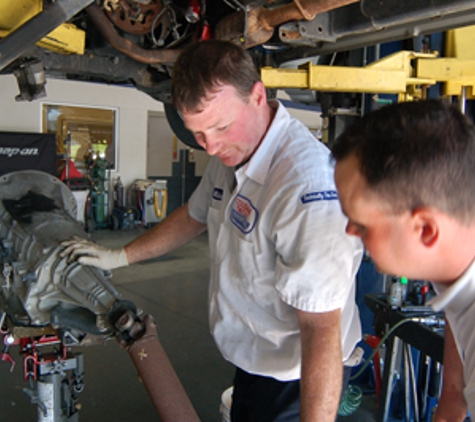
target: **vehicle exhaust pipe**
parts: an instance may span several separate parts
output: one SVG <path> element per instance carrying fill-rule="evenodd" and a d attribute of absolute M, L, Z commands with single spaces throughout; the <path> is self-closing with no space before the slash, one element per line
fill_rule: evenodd
<path fill-rule="evenodd" d="M 218 23 L 214 34 L 214 38 L 222 40 L 227 40 L 243 46 L 249 48 L 265 43 L 272 37 L 275 27 L 287 22 L 297 20 L 313 20 L 316 15 L 335 9 L 354 3 L 359 2 L 359 0 L 293 0 L 293 2 L 273 9 L 263 7 L 235 13 L 224 18 Z"/>

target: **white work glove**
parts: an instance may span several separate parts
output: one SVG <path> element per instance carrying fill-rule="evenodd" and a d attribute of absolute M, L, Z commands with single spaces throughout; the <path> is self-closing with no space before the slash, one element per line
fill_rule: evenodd
<path fill-rule="evenodd" d="M 109 249 L 101 246 L 89 240 L 77 237 L 72 237 L 74 238 L 62 242 L 62 246 L 66 247 L 60 254 L 61 258 L 68 256 L 68 262 L 71 262 L 75 260 L 81 264 L 93 266 L 106 270 L 110 270 L 129 265 L 125 251 L 123 248 L 117 249 Z"/>

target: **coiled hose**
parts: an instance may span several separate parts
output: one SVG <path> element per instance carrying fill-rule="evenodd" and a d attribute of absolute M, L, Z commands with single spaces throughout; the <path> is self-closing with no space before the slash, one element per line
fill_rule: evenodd
<path fill-rule="evenodd" d="M 353 414 L 357 410 L 361 403 L 363 394 L 361 389 L 357 386 L 353 385 L 349 385 L 344 394 L 342 398 L 339 406 L 338 415 L 341 416 L 347 416 Z"/>
<path fill-rule="evenodd" d="M 338 415 L 342 416 L 346 416 L 350 415 L 356 411 L 361 403 L 363 394 L 361 389 L 357 386 L 349 385 L 342 398 L 339 406 Z M 353 380 L 359 377 L 371 362 L 376 353 L 381 347 L 390 335 L 398 328 L 402 325 L 408 322 L 413 322 L 431 325 L 434 325 L 434 319 L 421 317 L 408 317 L 395 324 L 381 339 L 379 343 L 370 356 L 355 375 L 351 376 L 350 380 Z"/>

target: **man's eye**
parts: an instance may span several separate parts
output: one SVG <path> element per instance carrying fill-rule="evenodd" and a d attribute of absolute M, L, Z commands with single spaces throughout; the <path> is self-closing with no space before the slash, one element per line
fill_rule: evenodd
<path fill-rule="evenodd" d="M 220 132 L 227 130 L 229 126 L 230 125 L 226 125 L 224 126 L 218 127 L 218 131 L 222 131 Z"/>

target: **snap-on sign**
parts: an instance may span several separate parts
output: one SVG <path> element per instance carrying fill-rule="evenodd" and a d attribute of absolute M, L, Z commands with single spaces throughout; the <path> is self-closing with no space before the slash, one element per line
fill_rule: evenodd
<path fill-rule="evenodd" d="M 57 160 L 56 149 L 56 134 L 50 133 L 1 132 L 0 130 L 0 175 L 15 171 L 26 170 L 39 170 L 54 175 L 56 174 L 56 164 Z"/>
<path fill-rule="evenodd" d="M 39 156 L 39 149 L 37 148 L 20 148 L 4 147 L 0 147 L 0 155 L 9 157 L 10 158 L 18 155 L 23 156 Z"/>
<path fill-rule="evenodd" d="M 258 212 L 252 203 L 251 200 L 239 194 L 235 198 L 231 212 L 231 222 L 241 231 L 246 234 L 250 233 L 254 228 L 258 218 Z"/>

